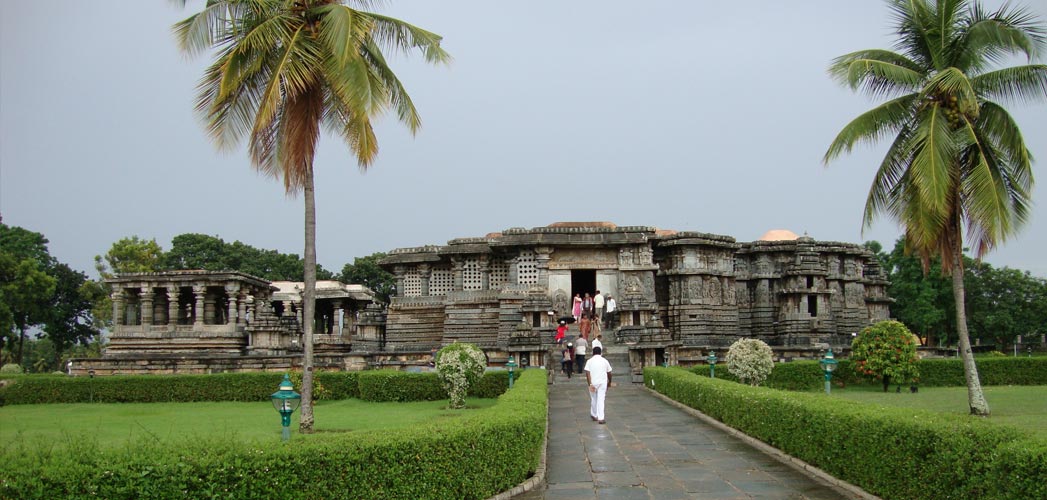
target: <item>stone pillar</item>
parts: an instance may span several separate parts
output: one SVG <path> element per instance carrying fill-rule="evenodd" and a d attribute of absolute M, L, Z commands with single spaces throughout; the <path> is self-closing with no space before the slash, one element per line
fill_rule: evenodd
<path fill-rule="evenodd" d="M 418 266 L 418 270 L 420 277 L 421 285 L 421 289 L 420 296 L 429 296 L 430 283 L 430 279 L 432 270 L 428 264 L 422 264 Z"/>
<path fill-rule="evenodd" d="M 289 317 L 292 313 L 292 306 L 293 302 L 288 300 L 281 301 L 283 308 L 283 317 Z"/>
<path fill-rule="evenodd" d="M 396 296 L 403 297 L 404 295 L 404 280 L 405 270 L 404 266 L 395 266 L 394 269 Z"/>
<path fill-rule="evenodd" d="M 490 264 L 489 260 L 486 256 L 482 256 L 479 260 L 479 267 L 481 278 L 481 290 L 490 290 Z"/>
<path fill-rule="evenodd" d="M 121 288 L 117 288 L 112 292 L 111 296 L 113 307 L 113 322 L 114 326 L 127 324 L 124 317 L 123 318 L 125 303 L 124 290 Z"/>
<path fill-rule="evenodd" d="M 167 286 L 168 308 L 168 312 L 167 325 L 178 325 L 178 313 L 179 287 L 175 286 Z"/>
<path fill-rule="evenodd" d="M 538 247 L 535 249 L 536 253 L 536 266 L 538 270 L 538 285 L 543 288 L 548 289 L 549 285 L 549 263 L 553 249 L 549 247 Z"/>
<path fill-rule="evenodd" d="M 153 290 L 150 284 L 142 284 L 141 289 L 140 301 L 141 307 L 141 319 L 142 325 L 152 325 L 154 312 L 153 307 L 153 301 L 154 295 Z"/>
<path fill-rule="evenodd" d="M 247 311 L 247 298 L 248 296 L 245 290 L 241 289 L 237 297 L 238 312 L 237 319 L 237 324 L 242 326 L 246 325 Z"/>
<path fill-rule="evenodd" d="M 457 258 L 453 258 L 452 261 L 453 285 L 453 289 L 455 292 L 464 290 L 464 278 L 463 274 L 464 270 L 464 262 Z"/>
<path fill-rule="evenodd" d="M 342 334 L 342 330 L 343 322 L 342 318 L 343 304 L 339 299 L 334 302 L 333 318 L 332 319 L 334 327 L 333 330 L 333 334 L 340 337 Z"/>
<path fill-rule="evenodd" d="M 238 303 L 237 297 L 238 297 L 240 286 L 237 284 L 225 285 L 225 289 L 228 299 L 226 324 L 235 324 L 239 322 L 237 319 Z"/>
<path fill-rule="evenodd" d="M 508 277 L 507 277 L 509 284 L 515 285 L 519 285 L 519 255 L 508 260 L 509 267 L 508 268 Z"/>
<path fill-rule="evenodd" d="M 193 291 L 195 299 L 195 307 L 193 311 L 193 323 L 194 327 L 202 327 L 205 323 L 204 312 L 205 314 L 205 302 L 206 286 L 200 285 L 193 285 Z"/>

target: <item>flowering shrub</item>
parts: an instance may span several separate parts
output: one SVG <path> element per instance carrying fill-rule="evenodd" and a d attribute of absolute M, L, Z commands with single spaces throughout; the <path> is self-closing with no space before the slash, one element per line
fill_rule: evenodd
<path fill-rule="evenodd" d="M 473 344 L 467 343 L 453 343 L 441 349 L 437 354 L 435 364 L 436 370 L 440 380 L 449 397 L 451 408 L 460 409 L 465 407 L 465 398 L 470 386 L 480 380 L 487 365 L 487 361 L 483 351 Z"/>
<path fill-rule="evenodd" d="M 731 344 L 725 359 L 728 371 L 742 382 L 754 386 L 758 386 L 764 381 L 774 368 L 773 353 L 770 347 L 763 341 L 756 339 L 741 339 Z"/>
<path fill-rule="evenodd" d="M 917 339 L 905 325 L 897 321 L 889 320 L 879 322 L 862 330 L 852 343 L 851 359 L 856 373 L 867 378 L 882 379 L 884 391 L 887 391 L 889 385 L 892 380 L 899 384 L 908 383 L 915 383 L 918 379 L 919 372 L 916 365 L 918 358 L 916 353 Z"/>

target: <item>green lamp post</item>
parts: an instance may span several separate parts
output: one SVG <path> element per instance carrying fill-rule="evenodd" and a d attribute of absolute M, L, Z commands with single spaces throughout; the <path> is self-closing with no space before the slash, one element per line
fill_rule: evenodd
<path fill-rule="evenodd" d="M 714 351 L 710 351 L 710 353 L 707 358 L 707 361 L 710 367 L 710 377 L 715 379 L 715 366 L 718 359 Z"/>
<path fill-rule="evenodd" d="M 508 369 L 509 377 L 509 386 L 510 390 L 513 386 L 514 378 L 514 370 L 517 366 L 514 357 L 510 355 L 506 364 L 506 368 Z"/>
<path fill-rule="evenodd" d="M 838 362 L 834 358 L 831 347 L 821 361 L 819 362 L 824 372 L 825 380 L 825 390 L 826 394 L 830 394 L 831 386 L 831 379 L 832 373 L 835 369 Z"/>
<path fill-rule="evenodd" d="M 290 431 L 289 429 L 291 416 L 301 403 L 301 395 L 295 391 L 288 374 L 285 374 L 278 391 L 271 394 L 271 401 L 274 407 L 282 417 L 282 441 L 288 441 L 290 437 Z"/>

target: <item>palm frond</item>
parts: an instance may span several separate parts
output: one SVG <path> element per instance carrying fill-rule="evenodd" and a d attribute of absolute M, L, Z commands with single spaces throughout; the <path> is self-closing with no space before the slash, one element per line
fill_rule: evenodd
<path fill-rule="evenodd" d="M 971 79 L 971 83 L 976 92 L 984 98 L 992 100 L 1002 99 L 1024 103 L 1047 101 L 1047 65 L 1037 64 L 1004 68 L 979 75 Z"/>
<path fill-rule="evenodd" d="M 827 164 L 842 154 L 851 152 L 856 144 L 862 142 L 871 144 L 877 142 L 890 134 L 898 132 L 911 117 L 917 94 L 909 94 L 886 102 L 860 115 L 845 126 L 833 141 L 823 157 L 823 163 Z"/>
<path fill-rule="evenodd" d="M 912 133 L 908 127 L 903 127 L 899 132 L 889 148 L 875 175 L 867 197 L 864 211 L 863 228 L 871 227 L 876 215 L 883 212 L 897 219 L 897 201 L 901 195 L 902 189 L 902 179 L 911 160 L 910 152 L 907 148 Z"/>
<path fill-rule="evenodd" d="M 936 102 L 920 112 L 908 147 L 914 152 L 909 170 L 912 185 L 917 191 L 922 202 L 923 208 L 932 219 L 941 219 L 946 216 L 953 188 L 956 184 L 955 171 L 952 167 L 958 150 L 958 145 L 945 115 L 944 106 Z"/>
<path fill-rule="evenodd" d="M 902 55 L 887 50 L 863 50 L 837 57 L 831 63 L 828 71 L 833 79 L 854 89 L 876 96 L 888 96 L 917 90 L 925 76 L 916 63 Z"/>
<path fill-rule="evenodd" d="M 360 13 L 374 21 L 374 28 L 372 40 L 380 46 L 403 52 L 409 52 L 412 48 L 421 50 L 427 62 L 448 64 L 453 60 L 450 55 L 441 47 L 442 37 L 436 34 L 397 19 L 369 12 Z"/>
<path fill-rule="evenodd" d="M 1005 109 L 993 102 L 983 102 L 979 119 L 974 128 L 978 133 L 983 135 L 994 144 L 1007 163 L 1015 169 L 1015 178 L 1026 186 L 1031 187 L 1032 179 L 1032 156 L 1025 144 L 1023 134 L 1015 121 Z"/>

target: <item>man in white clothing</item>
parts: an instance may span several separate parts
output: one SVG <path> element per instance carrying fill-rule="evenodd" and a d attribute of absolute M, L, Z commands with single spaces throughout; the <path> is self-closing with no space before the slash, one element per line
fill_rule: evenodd
<path fill-rule="evenodd" d="M 605 306 L 605 299 L 600 290 L 596 290 L 594 298 L 594 319 L 597 325 L 600 325 L 600 322 L 603 315 L 603 311 Z"/>
<path fill-rule="evenodd" d="M 594 355 L 586 362 L 585 369 L 591 401 L 591 407 L 590 411 L 592 419 L 600 424 L 605 424 L 605 404 L 606 392 L 612 380 L 612 368 L 608 361 L 602 356 L 602 348 L 598 347 L 594 347 L 592 351 Z"/>
<path fill-rule="evenodd" d="M 591 343 L 591 347 L 594 349 L 598 347 L 602 349 L 602 334 L 597 334 L 593 341 Z"/>
<path fill-rule="evenodd" d="M 616 310 L 616 302 L 612 296 L 608 295 L 606 300 L 604 318 L 605 316 L 604 327 L 607 329 L 611 329 L 613 330 L 617 313 Z"/>

